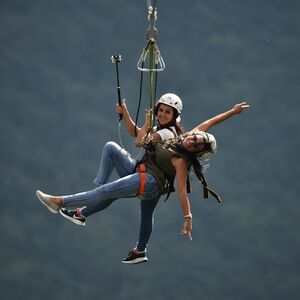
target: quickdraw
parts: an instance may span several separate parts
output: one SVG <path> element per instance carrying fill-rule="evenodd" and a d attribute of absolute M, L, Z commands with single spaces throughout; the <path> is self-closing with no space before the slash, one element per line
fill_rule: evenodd
<path fill-rule="evenodd" d="M 149 72 L 149 100 L 150 122 L 149 130 L 150 132 L 154 125 L 154 115 L 153 113 L 157 90 L 157 72 L 165 70 L 165 64 L 158 47 L 157 42 L 158 34 L 158 30 L 156 26 L 157 18 L 157 10 L 156 1 L 148 1 L 148 26 L 146 31 L 146 35 L 147 43 L 137 63 L 137 68 L 141 71 L 139 99 L 135 122 L 137 125 L 142 96 L 143 80 L 143 72 Z"/>
<path fill-rule="evenodd" d="M 158 72 L 163 71 L 166 67 L 157 44 L 158 30 L 156 26 L 157 18 L 157 9 L 156 0 L 147 0 L 148 14 L 148 26 L 146 32 L 146 37 L 147 43 L 137 63 L 137 68 L 141 73 L 140 78 L 140 82 L 139 97 L 136 115 L 135 124 L 135 135 L 137 135 L 137 126 L 141 103 L 143 86 L 143 82 L 144 72 L 149 72 L 149 100 L 150 122 L 148 132 L 151 132 L 154 126 L 154 110 L 155 102 L 157 91 Z M 112 62 L 116 65 L 117 80 L 118 102 L 121 106 L 121 92 L 119 80 L 119 74 L 118 65 L 122 60 L 121 55 L 114 55 L 111 58 Z M 120 113 L 119 118 L 119 135 L 120 143 L 122 144 L 120 136 L 120 131 L 122 116 Z"/>

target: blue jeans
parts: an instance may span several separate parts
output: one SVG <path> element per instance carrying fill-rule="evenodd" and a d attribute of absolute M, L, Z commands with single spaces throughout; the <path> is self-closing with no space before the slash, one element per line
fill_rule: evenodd
<path fill-rule="evenodd" d="M 98 187 L 92 190 L 62 197 L 63 203 L 63 207 L 70 207 L 87 206 L 81 210 L 82 215 L 87 217 L 106 208 L 116 200 L 120 198 L 128 198 L 137 197 L 141 199 L 141 220 L 139 240 L 137 246 L 139 251 L 145 250 L 153 228 L 153 216 L 155 208 L 160 198 L 156 182 L 154 178 L 151 174 L 147 173 L 146 179 L 145 192 L 144 196 L 138 195 L 138 191 L 140 182 L 140 175 L 135 173 L 136 161 L 123 149 L 117 144 L 113 142 L 109 142 L 104 145 L 101 157 L 99 170 L 94 182 Z M 107 183 L 115 167 L 118 173 L 121 178 L 112 182 Z"/>

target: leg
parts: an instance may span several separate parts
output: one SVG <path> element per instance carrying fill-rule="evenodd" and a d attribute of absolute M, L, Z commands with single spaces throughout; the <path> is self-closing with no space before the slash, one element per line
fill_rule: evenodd
<path fill-rule="evenodd" d="M 98 211 L 104 209 L 117 199 L 122 198 L 129 198 L 134 197 L 137 195 L 139 187 L 140 177 L 138 173 L 134 173 L 134 174 L 126 176 L 110 183 L 105 184 L 100 187 L 96 188 L 92 190 L 71 195 L 59 196 L 54 196 L 46 194 L 38 190 L 36 192 L 37 198 L 53 213 L 57 213 L 61 208 L 74 207 L 89 205 L 97 205 Z"/>
<path fill-rule="evenodd" d="M 124 177 L 110 183 L 104 184 L 97 188 L 86 192 L 79 193 L 72 195 L 61 196 L 62 202 L 61 206 L 65 208 L 69 207 L 88 206 L 81 211 L 85 217 L 84 211 L 90 206 L 97 207 L 97 212 L 104 209 L 117 199 L 122 198 L 128 198 L 135 197 L 137 194 L 139 186 L 139 173 L 135 173 Z"/>
<path fill-rule="evenodd" d="M 142 196 L 138 196 L 143 199 L 144 202 L 150 201 L 158 196 L 157 184 L 153 176 L 147 173 L 146 183 L 145 190 L 145 194 Z M 112 203 L 115 199 L 113 200 L 109 200 L 93 204 L 91 204 L 81 209 L 80 213 L 83 218 L 88 217 L 93 214 L 104 209 Z M 117 180 L 117 182 L 122 182 L 122 178 L 126 179 L 126 178 L 131 176 L 136 175 L 135 180 L 134 195 L 132 196 L 137 196 L 140 182 L 140 176 L 138 173 L 134 173 L 136 174 L 126 176 Z M 98 188 L 99 190 L 100 188 L 109 186 L 111 184 L 106 184 Z M 108 193 L 113 196 L 113 193 L 118 192 L 113 190 L 113 192 L 109 191 Z M 126 198 L 125 196 L 121 196 L 121 198 Z M 114 187 L 111 188 L 114 189 Z"/>
<path fill-rule="evenodd" d="M 108 180 L 114 168 L 116 168 L 119 176 L 122 177 L 133 173 L 135 169 L 136 164 L 136 160 L 132 158 L 128 152 L 124 149 L 114 142 L 109 142 L 105 144 L 102 152 L 99 169 L 96 177 L 94 183 L 98 186 L 107 183 Z"/>
<path fill-rule="evenodd" d="M 124 149 L 114 142 L 109 142 L 104 145 L 101 156 L 99 169 L 96 177 L 94 181 L 95 185 L 99 187 L 107 182 L 109 178 L 112 173 L 115 167 L 119 176 L 122 177 L 134 173 L 136 165 L 136 160 L 131 158 L 130 154 Z M 102 210 L 111 204 L 113 200 L 107 200 L 100 203 L 93 204 L 89 204 L 87 207 L 74 210 L 61 209 L 60 213 L 65 217 L 70 220 L 76 220 L 77 218 L 84 219 L 88 216 L 97 211 Z"/>
<path fill-rule="evenodd" d="M 154 224 L 154 212 L 159 200 L 159 196 L 155 198 L 150 200 L 141 200 L 141 217 L 140 230 L 139 239 L 137 245 L 137 250 L 140 251 L 145 251 L 152 232 Z"/>
<path fill-rule="evenodd" d="M 141 200 L 141 220 L 139 240 L 136 247 L 132 249 L 129 253 L 127 257 L 123 258 L 122 262 L 126 264 L 136 264 L 145 262 L 149 261 L 146 255 L 146 248 L 152 232 L 154 221 L 153 214 L 154 216 L 154 211 L 156 207 L 159 200 L 160 196 L 158 196 L 151 199 L 145 200 Z"/>

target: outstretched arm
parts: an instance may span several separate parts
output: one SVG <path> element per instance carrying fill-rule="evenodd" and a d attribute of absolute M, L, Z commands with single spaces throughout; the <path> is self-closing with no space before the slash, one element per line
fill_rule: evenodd
<path fill-rule="evenodd" d="M 226 120 L 235 115 L 240 113 L 250 107 L 246 102 L 241 102 L 243 103 L 236 104 L 233 108 L 214 117 L 203 122 L 193 129 L 192 128 L 191 132 L 198 131 L 208 131 L 211 127 L 216 125 Z"/>
<path fill-rule="evenodd" d="M 116 112 L 123 115 L 124 122 L 128 132 L 131 136 L 135 137 L 135 129 L 137 132 L 137 134 L 140 130 L 140 128 L 135 126 L 136 125 L 134 121 L 133 121 L 125 103 L 125 99 L 123 99 L 121 105 L 117 104 L 116 107 Z"/>
<path fill-rule="evenodd" d="M 191 241 L 192 239 L 192 233 L 191 235 L 192 227 L 192 217 L 190 204 L 187 193 L 187 188 L 186 184 L 188 173 L 188 165 L 186 161 L 182 158 L 176 157 L 172 157 L 171 161 L 176 170 L 177 189 L 177 193 L 183 210 L 184 218 L 184 223 L 183 228 L 181 233 L 188 236 Z"/>

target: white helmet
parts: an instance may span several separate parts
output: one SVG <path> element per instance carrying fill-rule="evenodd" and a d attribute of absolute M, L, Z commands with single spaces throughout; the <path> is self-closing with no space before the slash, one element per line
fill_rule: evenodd
<path fill-rule="evenodd" d="M 159 103 L 165 104 L 174 108 L 177 110 L 178 114 L 180 114 L 182 110 L 183 106 L 181 99 L 175 94 L 171 93 L 167 93 L 163 95 L 162 95 L 158 101 L 157 105 L 161 104 Z"/>
<path fill-rule="evenodd" d="M 205 139 L 207 144 L 208 142 L 210 150 L 209 152 L 214 153 L 216 151 L 217 147 L 216 139 L 215 138 L 212 134 L 205 132 Z"/>

